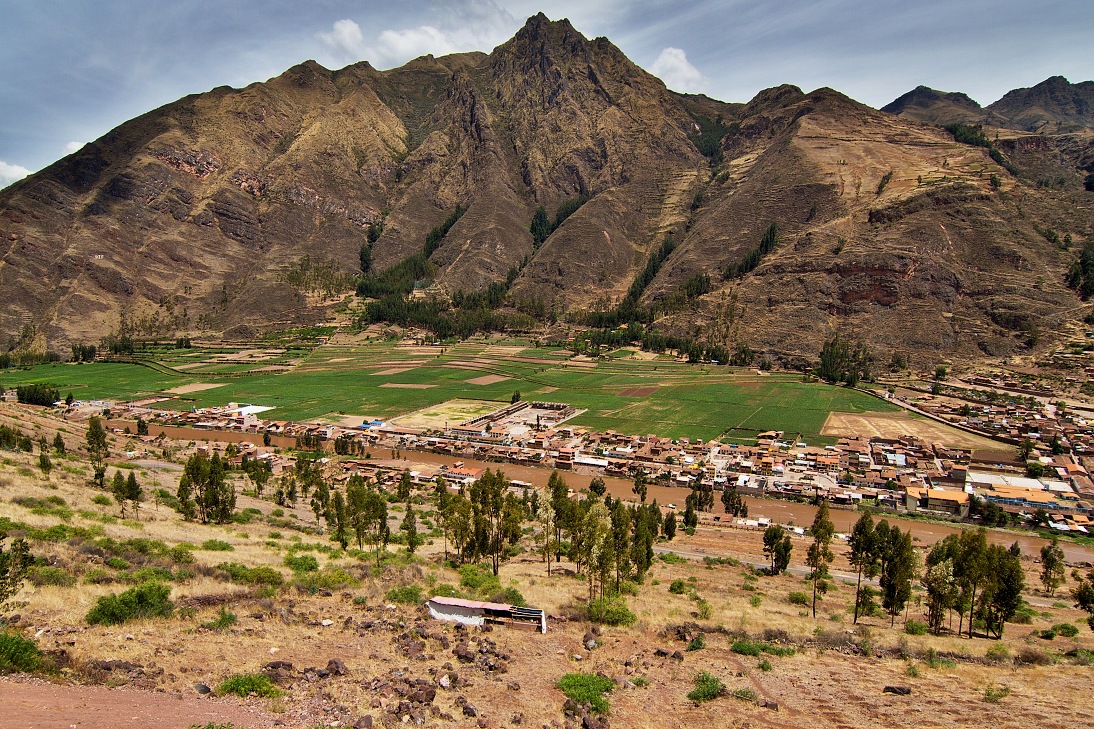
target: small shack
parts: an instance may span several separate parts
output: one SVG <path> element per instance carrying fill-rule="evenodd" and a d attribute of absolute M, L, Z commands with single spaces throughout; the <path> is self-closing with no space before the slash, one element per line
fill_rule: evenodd
<path fill-rule="evenodd" d="M 527 630 L 537 630 L 546 634 L 546 616 L 543 610 L 532 607 L 524 607 L 488 602 L 475 601 L 451 597 L 433 596 L 426 603 L 432 617 L 436 619 L 463 623 L 469 625 L 500 624 Z"/>

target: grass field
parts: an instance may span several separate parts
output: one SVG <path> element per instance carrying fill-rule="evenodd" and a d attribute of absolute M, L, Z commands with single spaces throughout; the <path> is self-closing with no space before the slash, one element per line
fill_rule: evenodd
<path fill-rule="evenodd" d="M 286 352 L 268 352 L 266 361 L 244 351 L 196 350 L 158 352 L 155 361 L 165 366 L 199 365 L 171 372 L 133 364 L 104 363 L 47 365 L 0 374 L 0 381 L 7 387 L 33 382 L 54 384 L 63 396 L 70 390 L 77 399 L 134 400 L 200 382 L 220 386 L 182 394 L 164 407 L 182 409 L 243 402 L 274 407 L 270 418 L 300 420 L 354 416 L 389 418 L 458 399 L 507 403 L 516 390 L 524 397 L 568 403 L 588 411 L 571 421 L 572 425 L 626 433 L 750 442 L 758 431 L 781 430 L 825 444 L 835 439 L 820 436 L 829 413 L 897 412 L 897 408 L 863 393 L 816 383 L 804 383 L 795 375 L 768 374 L 660 360 L 617 359 L 572 361 L 562 349 L 501 347 L 484 342 L 466 342 L 447 348 L 402 346 L 387 341 L 321 346 L 309 352 L 293 351 L 293 368 L 280 372 L 252 372 L 271 363 L 283 366 L 290 358 Z M 253 359 L 255 364 L 236 364 L 233 359 Z"/>

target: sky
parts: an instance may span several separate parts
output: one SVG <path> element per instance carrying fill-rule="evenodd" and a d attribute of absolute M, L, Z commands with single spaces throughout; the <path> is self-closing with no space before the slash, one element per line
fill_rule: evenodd
<path fill-rule="evenodd" d="M 513 36 L 529 17 L 542 10 L 551 19 L 567 18 L 586 37 L 606 36 L 632 60 L 678 91 L 702 93 L 724 101 L 747 101 L 762 89 L 790 82 L 808 92 L 825 85 L 877 108 L 921 84 L 945 91 L 963 91 L 985 106 L 1012 89 L 1032 86 L 1056 74 L 1075 82 L 1094 79 L 1090 36 L 1094 26 L 1094 0 L 899 0 L 550 0 L 221 0 L 0 0 L 0 188 L 44 167 L 135 116 L 192 93 L 266 80 L 309 58 L 333 69 L 366 59 L 379 69 L 394 68 L 419 55 L 491 49 Z"/>

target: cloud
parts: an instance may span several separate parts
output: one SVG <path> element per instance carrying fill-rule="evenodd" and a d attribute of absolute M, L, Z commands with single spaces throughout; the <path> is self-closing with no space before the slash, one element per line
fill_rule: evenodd
<path fill-rule="evenodd" d="M 665 82 L 666 86 L 676 91 L 688 93 L 700 91 L 706 84 L 706 79 L 700 71 L 688 61 L 684 50 L 672 47 L 665 47 L 650 68 L 651 72 Z"/>
<path fill-rule="evenodd" d="M 425 25 L 404 30 L 384 30 L 379 34 L 377 51 L 384 61 L 403 61 L 427 54 L 442 55 L 455 52 L 460 49 L 456 42 L 446 33 L 432 26 Z"/>
<path fill-rule="evenodd" d="M 71 154 L 83 148 L 86 144 L 86 142 L 70 141 L 64 145 L 64 150 L 66 155 Z"/>
<path fill-rule="evenodd" d="M 341 19 L 334 23 L 331 32 L 318 34 L 319 38 L 331 51 L 342 59 L 353 62 L 365 59 L 368 53 L 361 28 L 356 22 L 350 19 Z"/>
<path fill-rule="evenodd" d="M 21 166 L 8 163 L 0 160 L 0 189 L 4 188 L 25 177 L 32 173 L 30 170 Z"/>

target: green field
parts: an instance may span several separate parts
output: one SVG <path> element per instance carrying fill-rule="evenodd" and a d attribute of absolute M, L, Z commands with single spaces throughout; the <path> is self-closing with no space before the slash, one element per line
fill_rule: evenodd
<path fill-rule="evenodd" d="M 29 369 L 0 373 L 0 383 L 9 388 L 22 383 L 50 383 L 80 399 L 137 400 L 192 383 L 214 383 L 222 386 L 176 397 L 160 407 L 186 409 L 242 402 L 275 407 L 266 417 L 287 421 L 354 416 L 389 418 L 457 398 L 508 402 L 515 390 L 524 398 L 566 402 L 588 411 L 569 422 L 577 426 L 627 433 L 749 442 L 758 431 L 781 430 L 819 442 L 830 442 L 818 436 L 829 412 L 894 411 L 895 407 L 860 392 L 816 383 L 802 383 L 799 376 L 784 374 L 758 375 L 754 372 L 660 360 L 609 359 L 594 363 L 569 360 L 564 350 L 527 349 L 499 354 L 486 343 L 468 342 L 445 348 L 397 346 L 389 341 L 330 346 L 276 356 L 255 365 L 297 363 L 291 371 L 244 374 L 253 366 L 223 363 L 225 349 L 155 353 L 156 370 L 139 364 L 102 363 L 44 365 Z M 164 369 L 197 362 L 203 365 L 182 370 Z M 477 384 L 492 378 L 505 380 Z"/>

